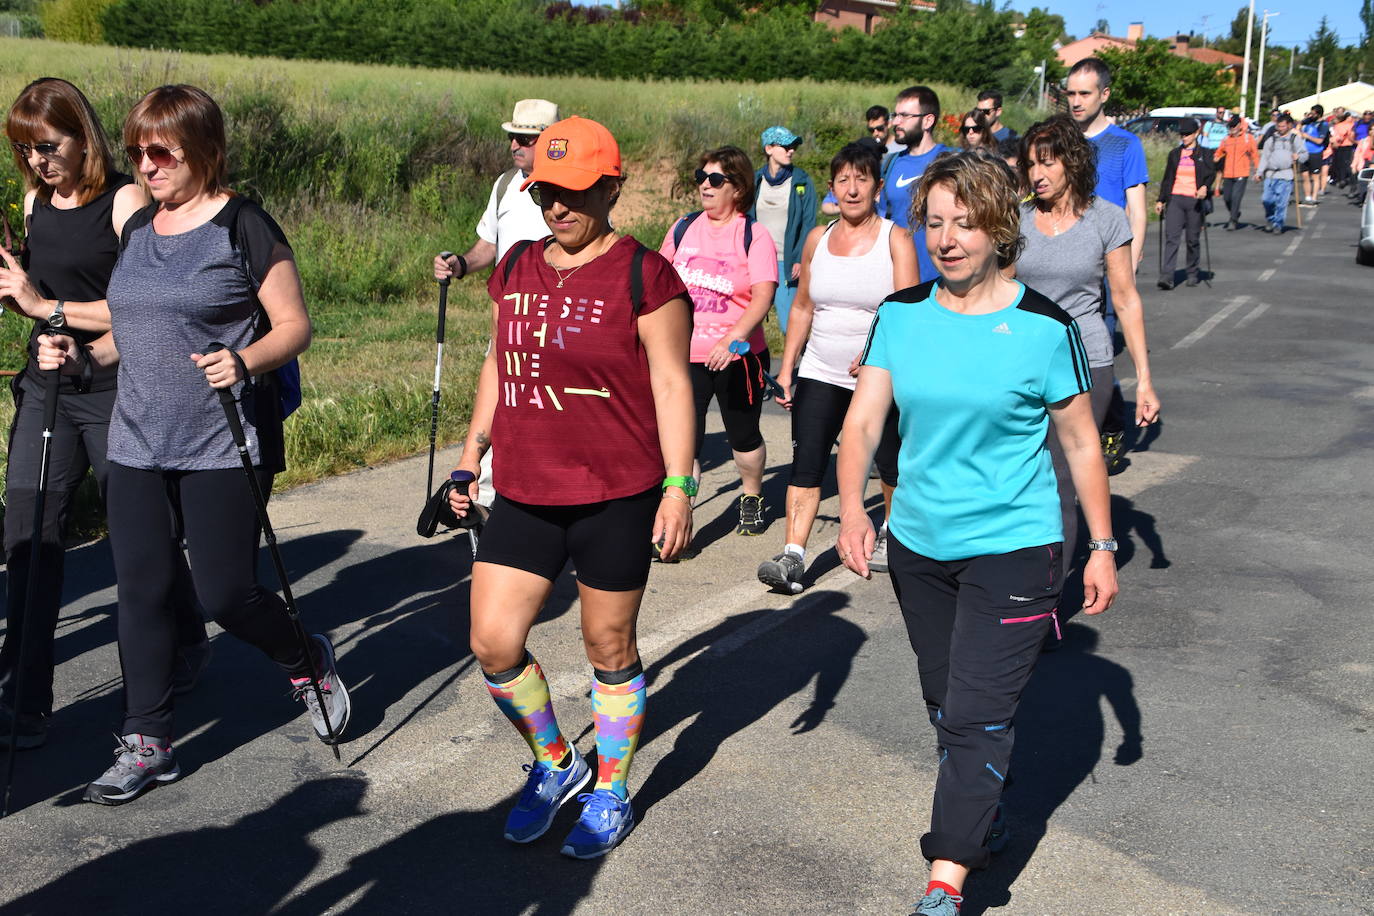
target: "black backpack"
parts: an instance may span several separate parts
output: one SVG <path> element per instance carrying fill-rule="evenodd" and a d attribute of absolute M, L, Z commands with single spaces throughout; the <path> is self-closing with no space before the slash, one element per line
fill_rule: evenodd
<path fill-rule="evenodd" d="M 688 228 L 697 218 L 701 216 L 703 211 L 694 211 L 680 218 L 674 226 L 673 230 L 674 250 L 679 246 Z M 746 214 L 745 219 L 744 240 L 744 247 L 746 256 L 751 248 L 753 237 L 753 228 L 756 220 Z"/>

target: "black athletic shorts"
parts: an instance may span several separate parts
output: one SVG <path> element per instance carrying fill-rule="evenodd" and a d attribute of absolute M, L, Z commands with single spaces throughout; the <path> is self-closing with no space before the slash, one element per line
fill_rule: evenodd
<path fill-rule="evenodd" d="M 1322 166 L 1327 163 L 1320 153 L 1309 153 L 1306 162 L 1299 165 L 1299 170 L 1302 172 L 1315 174 L 1320 173 Z"/>
<path fill-rule="evenodd" d="M 606 591 L 631 591 L 644 587 L 648 578 L 653 523 L 662 497 L 657 485 L 641 493 L 591 504 L 568 506 L 543 506 L 516 502 L 497 494 L 480 538 L 476 561 L 524 570 L 554 581 L 570 558 L 579 582 L 593 588 Z"/>
<path fill-rule="evenodd" d="M 757 354 L 751 353 L 731 362 L 724 370 L 711 370 L 701 363 L 690 363 L 696 421 L 695 457 L 700 457 L 705 435 L 707 410 L 713 397 L 717 402 L 730 446 L 734 451 L 747 453 L 757 449 L 765 443 L 760 429 L 760 418 L 764 399 L 762 373 L 770 369 L 770 355 L 766 350 Z"/>
<path fill-rule="evenodd" d="M 793 457 L 790 486 L 816 488 L 821 486 L 833 446 L 839 436 L 853 393 L 850 389 L 814 379 L 798 378 L 794 387 L 791 414 Z M 894 487 L 898 480 L 898 455 L 900 444 L 898 429 L 898 411 L 894 404 L 889 413 L 874 457 L 882 482 Z"/>

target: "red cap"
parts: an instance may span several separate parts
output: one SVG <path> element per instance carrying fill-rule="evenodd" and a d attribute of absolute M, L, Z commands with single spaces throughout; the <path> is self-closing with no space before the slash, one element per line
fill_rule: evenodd
<path fill-rule="evenodd" d="M 554 123 L 541 132 L 535 148 L 535 163 L 529 178 L 520 186 L 523 191 L 536 182 L 543 182 L 572 190 L 586 190 L 602 176 L 621 176 L 621 159 L 618 144 L 607 128 L 595 121 L 574 116 Z"/>

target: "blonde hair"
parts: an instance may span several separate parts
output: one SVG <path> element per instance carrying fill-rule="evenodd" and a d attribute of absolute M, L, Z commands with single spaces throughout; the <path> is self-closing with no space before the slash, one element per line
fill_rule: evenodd
<path fill-rule="evenodd" d="M 927 215 L 928 196 L 932 188 L 942 186 L 952 191 L 957 201 L 968 209 L 969 225 L 986 233 L 993 241 L 998 258 L 999 267 L 1006 267 L 1015 262 L 1024 243 L 1020 230 L 1019 196 L 1017 179 L 1006 162 L 984 149 L 972 149 L 941 154 L 926 170 L 911 204 L 910 221 L 911 226 L 924 225 Z"/>

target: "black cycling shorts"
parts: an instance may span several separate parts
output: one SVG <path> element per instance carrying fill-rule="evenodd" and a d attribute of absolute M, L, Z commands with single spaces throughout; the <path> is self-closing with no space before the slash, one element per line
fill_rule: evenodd
<path fill-rule="evenodd" d="M 580 584 L 604 591 L 632 591 L 646 586 L 651 561 L 650 544 L 654 520 L 661 500 L 661 487 L 655 486 L 638 494 L 591 504 L 568 506 L 543 506 L 516 502 L 497 494 L 481 535 L 476 561 L 524 570 L 554 581 L 570 558 Z"/>
<path fill-rule="evenodd" d="M 730 446 L 736 452 L 753 452 L 765 443 L 759 426 L 764 397 L 762 373 L 770 368 L 770 355 L 766 350 L 756 354 L 752 353 L 731 362 L 724 370 L 711 370 L 701 363 L 690 363 L 690 376 L 693 388 L 696 422 L 695 457 L 700 457 L 705 434 L 707 412 L 713 396 L 717 402 Z"/>
<path fill-rule="evenodd" d="M 829 462 L 831 451 L 840 433 L 853 393 L 850 389 L 813 379 L 798 378 L 794 387 L 791 411 L 793 457 L 790 486 L 819 489 Z M 874 457 L 882 482 L 894 487 L 898 480 L 898 455 L 900 444 L 898 429 L 898 411 L 894 404 L 889 413 Z"/>

